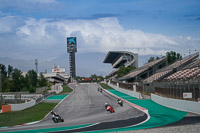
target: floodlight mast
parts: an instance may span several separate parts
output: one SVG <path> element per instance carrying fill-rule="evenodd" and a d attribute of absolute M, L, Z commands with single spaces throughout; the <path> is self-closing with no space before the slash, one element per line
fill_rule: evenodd
<path fill-rule="evenodd" d="M 38 59 L 35 59 L 36 72 L 38 76 Z"/>

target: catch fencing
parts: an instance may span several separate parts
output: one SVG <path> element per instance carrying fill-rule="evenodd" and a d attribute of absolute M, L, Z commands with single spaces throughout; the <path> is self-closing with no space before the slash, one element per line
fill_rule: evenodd
<path fill-rule="evenodd" d="M 196 80 L 190 81 L 158 81 L 154 83 L 155 89 L 155 94 L 164 97 L 177 99 L 181 99 L 193 101 L 198 101 L 200 97 L 200 79 Z"/>
<path fill-rule="evenodd" d="M 120 82 L 110 81 L 110 85 L 111 84 L 115 86 L 117 86 L 121 88 L 129 90 L 133 90 L 133 85 L 135 84 L 129 83 L 124 83 Z"/>

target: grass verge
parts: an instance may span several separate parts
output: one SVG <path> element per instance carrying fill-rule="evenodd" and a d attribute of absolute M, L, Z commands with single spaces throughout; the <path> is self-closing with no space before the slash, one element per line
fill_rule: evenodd
<path fill-rule="evenodd" d="M 11 126 L 18 125 L 31 122 L 38 121 L 44 118 L 46 114 L 50 112 L 57 104 L 58 103 L 41 103 L 39 104 L 24 110 L 20 111 L 9 112 L 5 113 L 1 113 L 0 116 L 0 127 L 7 126 Z"/>
<path fill-rule="evenodd" d="M 99 85 L 105 89 L 113 89 L 113 88 L 104 83 L 99 83 Z"/>
<path fill-rule="evenodd" d="M 64 94 L 68 94 L 72 92 L 73 91 L 69 86 L 65 85 L 61 86 L 63 87 L 63 91 L 60 93 L 58 94 L 60 95 Z"/>

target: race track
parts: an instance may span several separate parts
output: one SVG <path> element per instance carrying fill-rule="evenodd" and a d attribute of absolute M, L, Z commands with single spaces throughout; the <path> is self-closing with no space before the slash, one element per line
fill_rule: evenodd
<path fill-rule="evenodd" d="M 62 117 L 64 118 L 65 122 L 61 123 L 54 123 L 51 119 L 51 114 L 47 115 L 43 120 L 38 123 L 30 125 L 24 126 L 20 126 L 0 129 L 0 132 L 13 131 L 17 131 L 30 132 L 30 130 L 38 131 L 33 129 L 47 129 L 59 127 L 66 127 L 78 125 L 92 124 L 94 125 L 84 128 L 75 130 L 71 130 L 70 132 L 92 131 L 96 130 L 111 129 L 121 127 L 134 125 L 139 123 L 147 119 L 146 114 L 136 109 L 125 103 L 123 107 L 117 104 L 117 99 L 114 97 L 104 92 L 102 93 L 97 90 L 99 84 L 79 84 L 77 85 L 71 85 L 70 87 L 74 88 L 74 91 L 66 98 L 53 110 Z M 106 111 L 104 105 L 106 102 L 113 106 L 115 110 L 115 113 L 111 113 Z M 52 132 L 52 130 L 44 130 L 47 132 Z"/>

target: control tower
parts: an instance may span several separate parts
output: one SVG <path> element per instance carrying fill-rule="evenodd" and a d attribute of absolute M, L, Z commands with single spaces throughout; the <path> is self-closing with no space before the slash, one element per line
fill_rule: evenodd
<path fill-rule="evenodd" d="M 76 37 L 67 37 L 67 53 L 69 53 L 69 57 L 70 71 L 71 82 L 74 82 L 75 80 L 76 75 L 75 60 L 75 52 L 77 52 L 77 46 Z"/>

